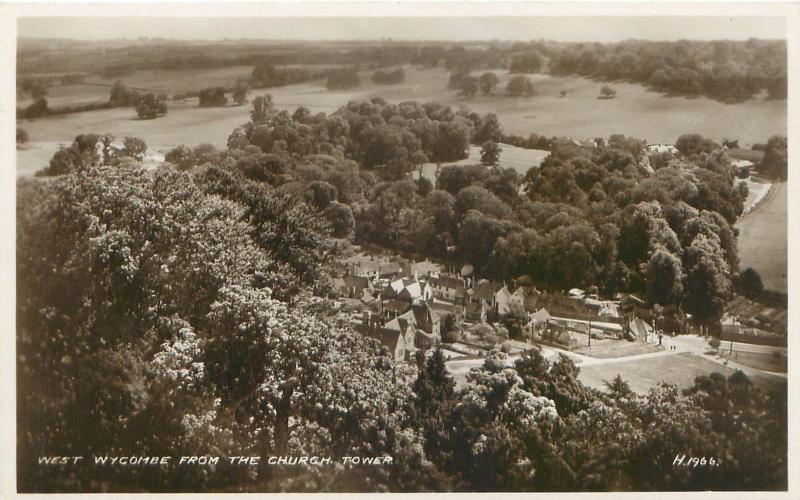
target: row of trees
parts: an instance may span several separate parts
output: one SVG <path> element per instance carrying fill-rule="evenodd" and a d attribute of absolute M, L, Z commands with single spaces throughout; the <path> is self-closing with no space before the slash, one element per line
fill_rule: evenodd
<path fill-rule="evenodd" d="M 491 72 L 485 72 L 478 79 L 465 72 L 455 72 L 450 75 L 448 83 L 448 89 L 453 90 L 458 90 L 461 95 L 467 99 L 472 97 L 477 94 L 479 90 L 485 95 L 493 94 L 500 82 L 496 74 Z M 505 89 L 507 94 L 513 96 L 524 96 L 529 97 L 536 94 L 531 79 L 523 75 L 515 75 L 510 78 L 507 83 Z"/>
<path fill-rule="evenodd" d="M 684 40 L 676 42 L 627 41 L 611 44 L 570 44 L 554 53 L 550 61 L 550 71 L 555 74 L 576 74 L 613 80 L 623 79 L 647 85 L 657 90 L 671 94 L 690 95 L 704 95 L 729 102 L 735 102 L 748 99 L 760 90 L 766 90 L 771 98 L 787 98 L 787 60 L 786 45 L 784 41 L 763 41 L 752 39 L 744 42 L 722 41 L 705 42 Z"/>
<path fill-rule="evenodd" d="M 371 78 L 374 83 L 381 84 L 393 84 L 402 83 L 405 79 L 405 70 L 401 67 L 391 71 L 378 70 L 373 73 Z"/>
<path fill-rule="evenodd" d="M 36 173 L 36 177 L 56 176 L 72 174 L 90 169 L 99 165 L 129 165 L 143 160 L 147 149 L 146 143 L 141 139 L 134 137 L 125 137 L 121 145 L 114 145 L 115 137 L 110 134 L 101 135 L 92 133 L 78 135 L 69 147 L 63 147 L 58 150 L 49 161 L 49 165 Z"/>
<path fill-rule="evenodd" d="M 327 74 L 326 88 L 329 90 L 344 90 L 356 87 L 360 84 L 360 78 L 358 75 L 358 69 L 355 67 L 346 67 L 342 68 L 329 70 Z"/>

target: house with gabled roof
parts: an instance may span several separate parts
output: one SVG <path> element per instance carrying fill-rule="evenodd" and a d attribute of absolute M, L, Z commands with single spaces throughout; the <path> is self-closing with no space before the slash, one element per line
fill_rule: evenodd
<path fill-rule="evenodd" d="M 468 321 L 478 322 L 485 323 L 487 319 L 487 306 L 485 301 L 480 301 L 476 302 L 470 301 L 465 306 L 465 316 Z"/>
<path fill-rule="evenodd" d="M 381 298 L 385 300 L 402 300 L 411 303 L 417 301 L 427 301 L 432 299 L 434 295 L 432 289 L 427 282 L 408 278 L 400 278 L 392 281 L 381 290 Z"/>
<path fill-rule="evenodd" d="M 403 269 L 401 264 L 393 262 L 383 263 L 379 268 L 379 277 L 391 279 L 395 278 L 402 273 Z"/>
<path fill-rule="evenodd" d="M 398 321 L 395 318 L 396 325 L 390 328 L 388 324 L 385 326 L 367 321 L 364 323 L 355 327 L 356 331 L 367 337 L 375 339 L 388 348 L 396 362 L 410 361 L 416 351 L 415 342 L 416 332 L 415 328 L 406 321 Z"/>
<path fill-rule="evenodd" d="M 350 298 L 359 298 L 363 296 L 364 290 L 370 290 L 372 287 L 372 279 L 365 276 L 360 276 L 352 274 L 347 274 L 342 279 L 343 282 L 342 289 L 344 295 Z"/>
<path fill-rule="evenodd" d="M 440 299 L 455 303 L 464 303 L 467 293 L 464 280 L 453 276 L 440 275 L 439 277 L 433 277 L 428 280 L 433 292 L 434 296 Z"/>
<path fill-rule="evenodd" d="M 482 281 L 475 284 L 474 286 L 470 291 L 470 301 L 475 302 L 483 301 L 492 309 L 496 309 L 497 305 L 496 294 L 505 286 L 501 283 L 486 281 Z"/>
<path fill-rule="evenodd" d="M 390 299 L 382 304 L 383 317 L 387 320 L 393 319 L 406 312 L 409 308 L 409 303 L 405 301 L 396 299 Z"/>
<path fill-rule="evenodd" d="M 497 308 L 498 314 L 502 315 L 507 314 L 513 305 L 519 306 L 520 308 L 524 308 L 525 300 L 525 293 L 523 288 L 519 287 L 512 293 L 507 286 L 504 285 L 495 295 L 495 300 L 497 304 Z"/>

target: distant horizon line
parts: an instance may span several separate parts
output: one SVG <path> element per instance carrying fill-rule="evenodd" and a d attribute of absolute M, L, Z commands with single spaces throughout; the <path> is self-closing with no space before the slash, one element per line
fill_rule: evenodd
<path fill-rule="evenodd" d="M 785 37 L 771 38 L 751 37 L 744 39 L 720 38 L 691 38 L 683 37 L 672 39 L 653 39 L 633 37 L 615 41 L 581 40 L 561 40 L 550 38 L 524 39 L 499 39 L 495 38 L 487 39 L 410 39 L 389 37 L 383 38 L 327 38 L 323 39 L 303 38 L 194 38 L 138 37 L 108 38 L 85 38 L 34 36 L 17 36 L 17 40 L 88 42 L 92 43 L 109 42 L 140 41 L 191 42 L 301 42 L 305 43 L 322 42 L 339 42 L 358 43 L 381 42 L 424 43 L 455 43 L 476 44 L 489 42 L 496 43 L 517 43 L 550 42 L 569 44 L 588 43 L 611 44 L 635 41 L 668 43 L 684 41 L 703 42 L 746 42 L 750 40 L 767 41 L 788 41 Z"/>

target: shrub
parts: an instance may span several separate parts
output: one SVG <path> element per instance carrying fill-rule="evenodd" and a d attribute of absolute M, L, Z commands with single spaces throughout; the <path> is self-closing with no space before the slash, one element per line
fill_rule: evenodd
<path fill-rule="evenodd" d="M 204 107 L 220 107 L 224 106 L 229 102 L 225 94 L 225 88 L 221 87 L 209 87 L 211 88 L 206 88 L 200 91 L 199 96 L 199 106 Z"/>

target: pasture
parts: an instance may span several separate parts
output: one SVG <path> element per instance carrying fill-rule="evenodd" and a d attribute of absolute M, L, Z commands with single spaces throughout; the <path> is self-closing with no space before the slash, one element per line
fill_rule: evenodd
<path fill-rule="evenodd" d="M 434 101 L 483 114 L 496 113 L 505 132 L 526 136 L 532 133 L 549 136 L 568 136 L 580 139 L 608 136 L 617 133 L 636 136 L 652 142 L 672 142 L 683 133 L 697 132 L 713 139 L 737 138 L 743 146 L 764 141 L 773 134 L 786 134 L 786 101 L 754 100 L 731 106 L 704 98 L 664 97 L 635 84 L 612 83 L 618 93 L 616 99 L 597 99 L 602 83 L 579 77 L 553 77 L 541 74 L 531 75 L 537 96 L 510 98 L 502 93 L 510 76 L 503 71 L 496 71 L 501 80 L 496 95 L 478 95 L 467 101 L 446 88 L 450 73 L 441 68 L 425 69 L 406 67 L 406 81 L 396 85 L 378 85 L 370 81 L 371 71 L 361 72 L 362 85 L 354 89 L 327 91 L 324 79 L 281 87 L 254 91 L 250 94 L 271 93 L 278 108 L 292 110 L 304 105 L 313 112 L 331 112 L 350 101 L 381 97 L 391 102 L 411 100 Z M 49 158 L 61 142 L 70 142 L 79 132 L 111 133 L 119 137 L 131 135 L 144 139 L 150 147 L 162 152 L 179 144 L 196 144 L 207 142 L 223 148 L 231 131 L 249 119 L 249 107 L 198 108 L 194 99 L 169 103 L 169 115 L 152 121 L 138 121 L 132 108 L 112 109 L 18 121 L 31 135 L 31 148 L 18 152 L 18 174 L 41 169 L 40 158 Z M 248 65 L 203 70 L 143 71 L 122 79 L 128 86 L 172 94 L 214 85 L 232 85 L 236 79 L 251 73 Z M 88 81 L 99 85 L 53 87 L 48 98 L 52 105 L 103 100 L 107 99 L 112 81 L 95 78 Z M 501 162 L 514 167 L 515 152 L 507 145 Z M 535 165 L 525 156 L 521 168 Z M 558 96 L 563 88 L 568 91 L 565 97 Z"/>
<path fill-rule="evenodd" d="M 787 226 L 788 210 L 787 183 L 776 183 L 759 204 L 736 223 L 739 233 L 738 241 L 740 264 L 741 270 L 751 267 L 759 273 L 765 288 L 771 290 L 786 293 L 788 289 L 787 275 L 788 257 L 788 230 Z"/>

